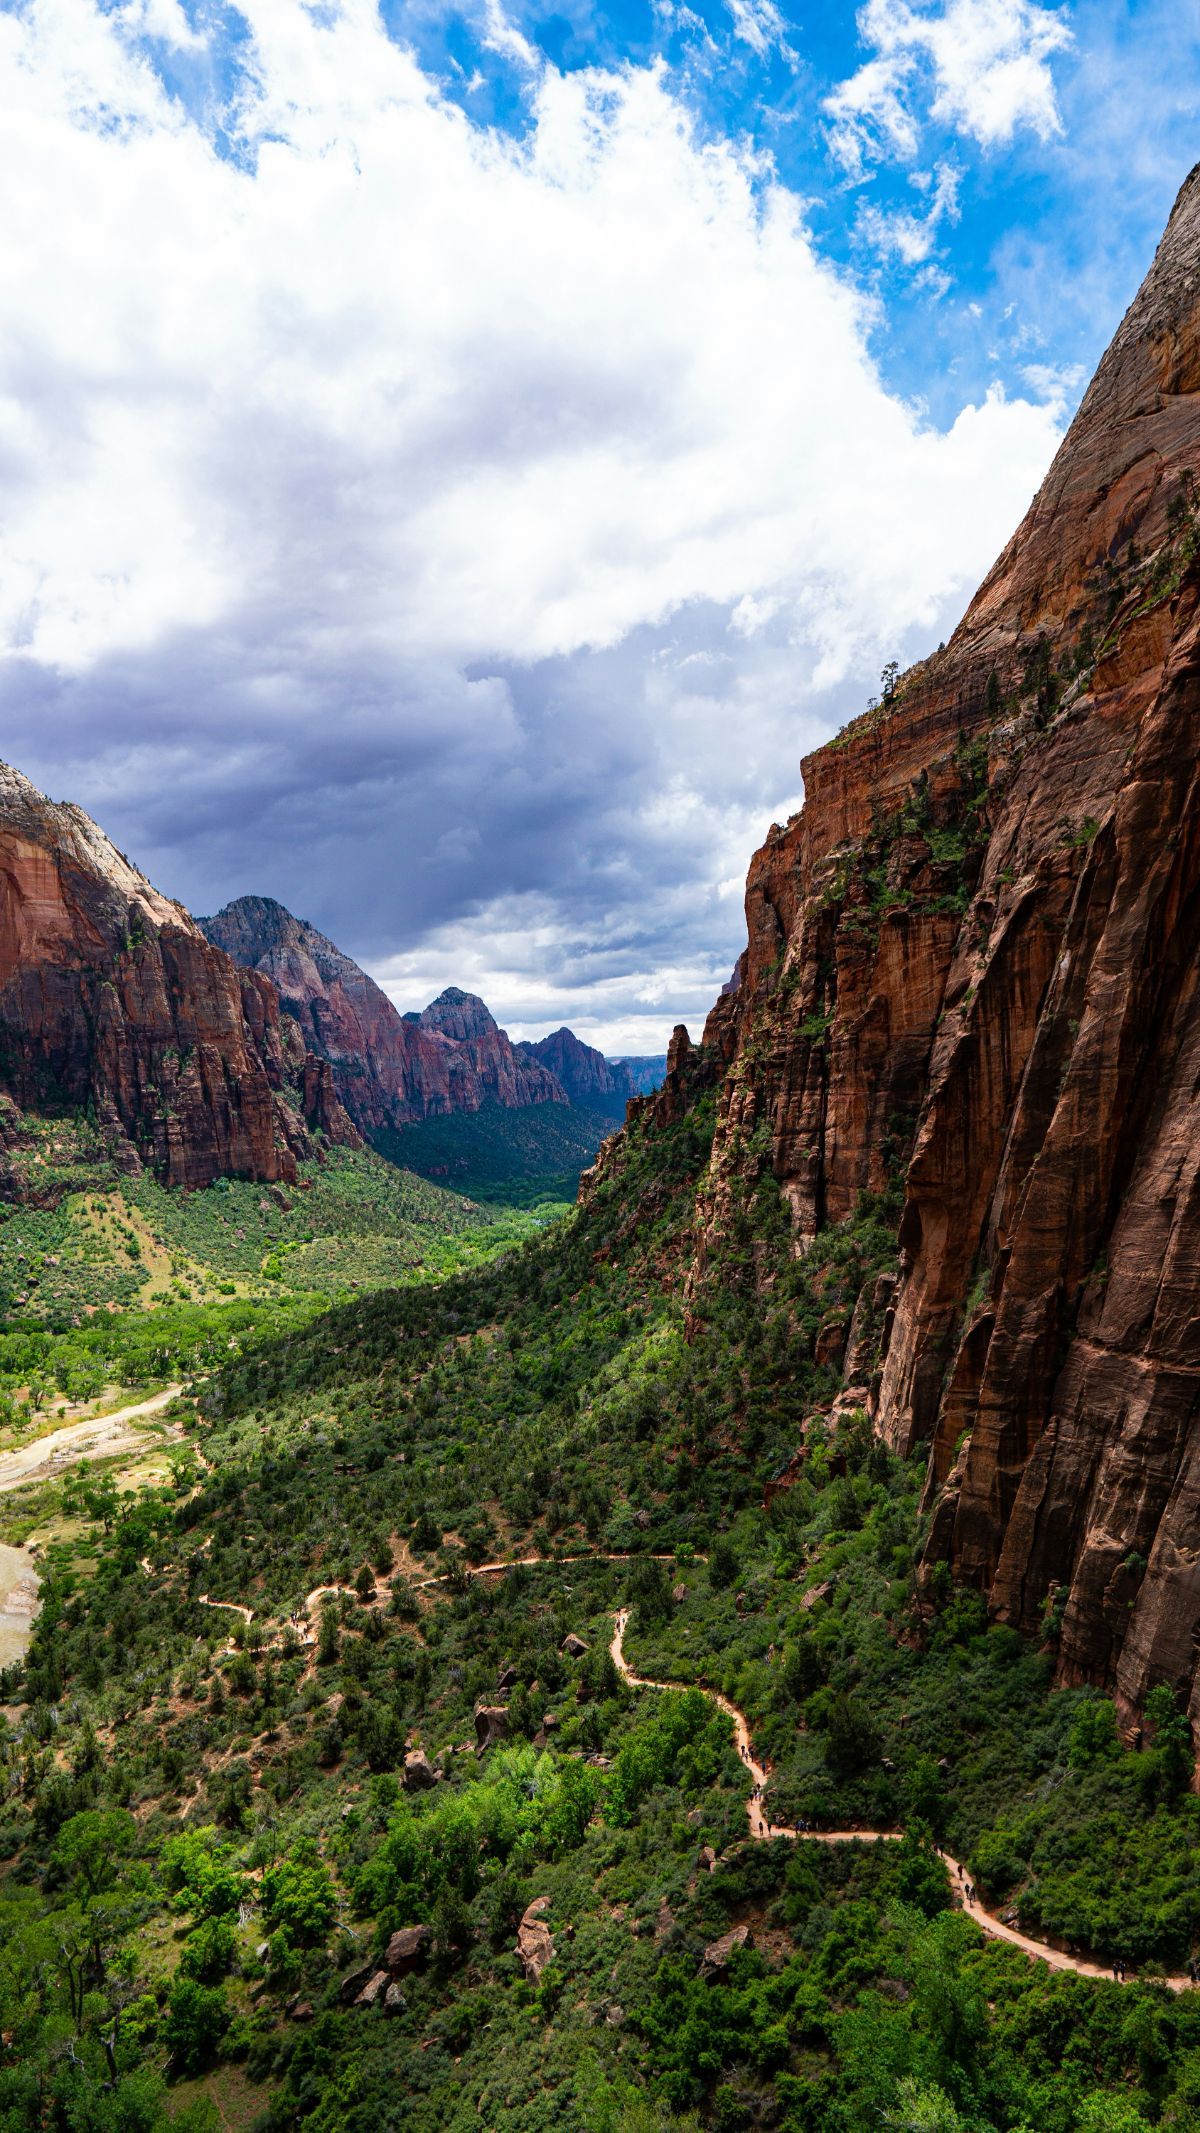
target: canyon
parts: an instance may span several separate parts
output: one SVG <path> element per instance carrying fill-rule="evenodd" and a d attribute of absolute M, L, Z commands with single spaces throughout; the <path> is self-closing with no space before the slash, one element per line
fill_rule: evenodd
<path fill-rule="evenodd" d="M 420 1014 L 401 1015 L 375 981 L 323 935 L 270 898 L 242 897 L 214 917 L 197 921 L 181 904 L 162 895 L 79 806 L 51 801 L 17 770 L 0 764 L 0 1096 L 0 1174 L 8 1197 L 22 1196 L 10 1151 L 21 1142 L 20 1113 L 86 1112 L 95 1119 L 116 1169 L 136 1175 L 144 1166 L 167 1185 L 196 1190 L 225 1175 L 288 1184 L 321 1142 L 347 1146 L 411 1123 L 497 1106 L 508 1109 L 584 1102 L 592 1091 L 610 1113 L 633 1083 L 565 1028 L 539 1045 L 513 1044 L 480 998 L 450 986 Z M 562 1065 L 570 1090 L 552 1069 Z"/>
<path fill-rule="evenodd" d="M 167 1184 L 194 1189 L 230 1173 L 270 1182 L 290 1182 L 317 1129 L 333 1143 L 350 1144 L 359 1138 L 335 1094 L 329 1064 L 308 1051 L 293 1019 L 282 1014 L 273 985 L 235 965 L 210 942 L 183 907 L 159 894 L 79 807 L 51 802 L 15 769 L 0 765 L 0 1088 L 20 1109 L 92 1111 L 119 1170 L 136 1173 L 144 1164 Z"/>
<path fill-rule="evenodd" d="M 439 1116 L 476 1111 L 489 1101 L 509 1108 L 568 1101 L 567 1092 L 531 1047 L 513 1045 L 480 998 L 452 986 L 419 1014 L 402 1014 L 373 979 L 320 932 L 271 898 L 245 895 L 199 923 L 207 938 L 242 968 L 270 981 L 314 1053 L 328 1063 L 341 1101 L 363 1135 Z"/>

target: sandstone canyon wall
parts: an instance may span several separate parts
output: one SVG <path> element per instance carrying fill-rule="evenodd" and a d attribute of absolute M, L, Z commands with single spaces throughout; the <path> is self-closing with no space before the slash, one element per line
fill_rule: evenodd
<path fill-rule="evenodd" d="M 15 770 L 0 764 L 0 1089 L 22 1108 L 92 1107 L 116 1158 L 128 1170 L 145 1162 L 168 1184 L 197 1188 L 226 1173 L 272 1182 L 294 1178 L 298 1159 L 312 1153 L 311 1126 L 338 1142 L 357 1138 L 336 1097 L 328 1065 L 310 1054 L 267 980 L 239 969 L 206 938 L 184 908 L 160 895 L 77 806 L 51 803 Z"/>
<path fill-rule="evenodd" d="M 945 648 L 901 678 L 895 693 L 804 764 L 805 808 L 771 833 L 749 869 L 747 952 L 706 1027 L 706 1056 L 720 1081 L 719 1120 L 703 1223 L 719 1231 L 752 1130 L 763 1125 L 800 1242 L 852 1214 L 862 1194 L 903 1186 L 897 1259 L 872 1354 L 853 1357 L 876 1428 L 899 1451 L 928 1447 L 929 1565 L 941 1561 L 986 1591 L 994 1615 L 1034 1633 L 1053 1614 L 1062 1680 L 1110 1682 L 1130 1719 L 1155 1681 L 1170 1681 L 1200 1719 L 1200 693 L 1200 172 L 1185 183 L 1157 256 L 1031 508 Z"/>
<path fill-rule="evenodd" d="M 533 1043 L 517 1046 L 518 1052 L 539 1062 L 551 1071 L 571 1103 L 582 1108 L 622 1117 L 627 1100 L 638 1092 L 633 1077 L 625 1062 L 608 1060 L 599 1050 L 582 1042 L 569 1027 L 564 1026 Z"/>

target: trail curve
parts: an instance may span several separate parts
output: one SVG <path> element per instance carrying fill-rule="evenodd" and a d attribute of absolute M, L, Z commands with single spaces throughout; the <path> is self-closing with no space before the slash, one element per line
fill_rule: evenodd
<path fill-rule="evenodd" d="M 739 1756 L 752 1779 L 752 1791 L 747 1803 L 747 1820 L 752 1841 L 783 1840 L 829 1844 L 852 1842 L 897 1842 L 903 1839 L 904 1831 L 869 1829 L 811 1830 L 770 1823 L 761 1803 L 768 1781 L 768 1768 L 755 1758 L 751 1733 L 744 1713 L 722 1693 L 703 1684 L 695 1684 L 732 1720 Z M 1098 1980 L 1114 1981 L 1112 1968 L 1053 1947 L 1010 1926 L 990 1913 L 970 1891 L 971 1884 L 962 1863 L 943 1850 L 940 1854 L 948 1870 L 955 1903 L 988 1935 L 1055 1969 Z M 681 1692 L 690 1684 L 655 1679 L 634 1672 L 624 1654 L 624 1635 L 631 1611 L 627 1606 L 616 1611 L 610 1652 L 619 1674 L 632 1687 Z M 1192 1980 L 1184 1974 L 1164 1974 L 1162 1980 L 1174 1992 L 1192 1989 Z"/>

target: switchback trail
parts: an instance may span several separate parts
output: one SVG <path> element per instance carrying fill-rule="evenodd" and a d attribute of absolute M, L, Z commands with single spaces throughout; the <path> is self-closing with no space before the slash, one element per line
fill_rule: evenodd
<path fill-rule="evenodd" d="M 701 1691 L 731 1719 L 740 1760 L 753 1781 L 746 1809 L 752 1841 L 782 1840 L 828 1844 L 902 1841 L 904 1831 L 871 1829 L 803 1830 L 769 1821 L 762 1804 L 770 1773 L 754 1756 L 752 1736 L 745 1713 L 721 1692 L 700 1682 Z M 1097 1980 L 1112 1979 L 1112 1968 L 1056 1948 L 1010 1926 L 986 1910 L 970 1889 L 969 1878 L 962 1863 L 944 1851 L 940 1853 L 949 1873 L 954 1901 L 988 1937 L 1013 1947 L 1054 1969 Z M 632 1611 L 627 1607 L 616 1610 L 610 1652 L 618 1672 L 630 1687 L 682 1692 L 689 1684 L 643 1676 L 633 1671 L 623 1652 L 624 1634 Z M 503 1574 L 517 1568 L 579 1565 L 591 1561 L 619 1562 L 646 1559 L 622 1553 L 599 1552 L 580 1557 L 530 1557 L 471 1566 L 469 1577 Z M 302 1610 L 309 1623 L 305 1642 L 316 1642 L 313 1612 L 321 1598 L 352 1594 L 353 1586 L 323 1585 L 308 1593 Z M 1192 1988 L 1192 1980 L 1184 1974 L 1154 1973 L 1175 1993 Z M 215 1601 L 205 1595 L 200 1605 L 234 1607 L 249 1623 L 254 1611 L 237 1603 Z M 449 1582 L 445 1573 L 414 1582 L 414 1590 Z M 675 1561 L 671 1555 L 655 1559 Z M 375 1598 L 382 1596 L 378 1583 Z"/>
<path fill-rule="evenodd" d="M 746 1807 L 750 1834 L 753 1841 L 784 1840 L 830 1844 L 850 1842 L 893 1842 L 902 1840 L 903 1831 L 863 1829 L 805 1830 L 770 1823 L 761 1803 L 769 1772 L 754 1756 L 752 1738 L 745 1714 L 720 1692 L 699 1683 L 703 1692 L 732 1720 L 739 1757 L 751 1777 L 753 1788 Z M 962 1864 L 944 1851 L 940 1854 L 948 1870 L 955 1902 L 990 1937 L 1003 1942 L 1056 1969 L 1095 1979 L 1112 1979 L 1111 1967 L 1065 1953 L 1019 1931 L 990 1914 L 974 1895 L 968 1895 L 969 1879 Z M 630 1686 L 680 1692 L 690 1685 L 646 1677 L 634 1672 L 624 1656 L 623 1641 L 631 1610 L 624 1607 L 615 1613 L 610 1652 L 619 1674 Z M 1175 1992 L 1191 1988 L 1192 1981 L 1185 1975 L 1166 1975 L 1163 1981 Z"/>

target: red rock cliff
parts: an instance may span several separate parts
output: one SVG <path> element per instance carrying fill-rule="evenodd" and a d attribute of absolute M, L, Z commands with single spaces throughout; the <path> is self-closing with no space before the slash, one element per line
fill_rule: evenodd
<path fill-rule="evenodd" d="M 488 1100 L 507 1106 L 566 1101 L 563 1088 L 528 1047 L 514 1047 L 480 999 L 451 987 L 419 1015 L 401 1015 L 381 988 L 351 959 L 308 922 L 296 918 L 274 899 L 245 895 L 199 923 L 207 937 L 244 968 L 270 979 L 314 1054 L 329 1063 L 340 1100 L 364 1134 L 458 1111 L 477 1111 Z"/>
<path fill-rule="evenodd" d="M 995 1615 L 1033 1631 L 1053 1606 L 1062 1679 L 1112 1682 L 1128 1715 L 1158 1679 L 1174 1683 L 1200 1721 L 1200 793 L 1200 541 L 1193 476 L 1200 462 L 1200 172 L 1185 183 L 1152 269 L 1103 361 L 1036 500 L 945 649 L 901 679 L 893 695 L 804 765 L 806 806 L 755 855 L 747 887 L 748 944 L 738 979 L 711 1015 L 705 1040 L 724 1073 L 707 1220 L 721 1226 L 725 1173 L 749 1126 L 768 1123 L 773 1162 L 802 1238 L 851 1214 L 861 1194 L 904 1179 L 896 1290 L 866 1393 L 878 1429 L 899 1450 L 929 1446 L 930 1555 L 986 1590 Z"/>
<path fill-rule="evenodd" d="M 24 1108 L 92 1104 L 119 1161 L 131 1168 L 144 1161 L 168 1184 L 196 1187 L 226 1173 L 268 1181 L 294 1178 L 297 1158 L 312 1152 L 305 1118 L 337 1140 L 355 1139 L 322 1062 L 310 1058 L 267 979 L 240 970 L 207 940 L 183 907 L 161 896 L 79 808 L 51 803 L 16 771 L 0 764 L 0 1088 Z"/>

